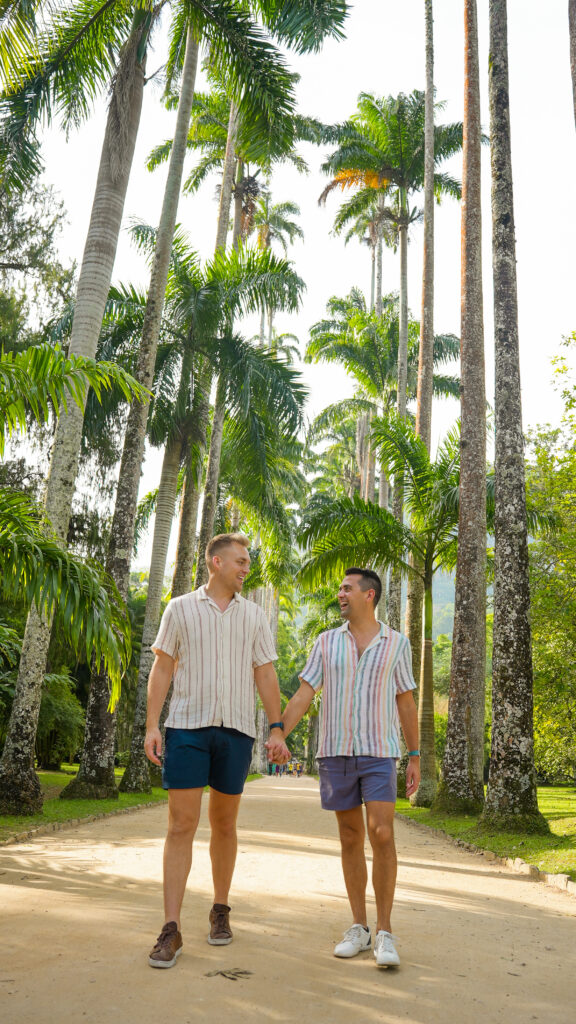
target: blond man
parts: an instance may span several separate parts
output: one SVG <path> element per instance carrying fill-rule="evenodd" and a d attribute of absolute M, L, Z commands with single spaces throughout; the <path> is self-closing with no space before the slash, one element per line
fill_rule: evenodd
<path fill-rule="evenodd" d="M 145 752 L 152 763 L 160 766 L 163 753 L 163 786 L 169 793 L 169 820 L 164 852 L 164 898 L 165 924 L 149 957 L 149 965 L 158 968 L 171 968 L 182 951 L 180 916 L 187 879 L 191 868 L 193 842 L 200 815 L 203 790 L 209 785 L 210 852 L 214 890 L 208 942 L 217 946 L 232 942 L 229 896 L 237 852 L 236 824 L 241 796 L 251 760 L 255 729 L 255 686 L 270 722 L 269 755 L 282 760 L 289 755 L 283 739 L 279 685 L 273 663 L 277 657 L 271 632 L 263 610 L 240 595 L 250 567 L 249 540 L 241 534 L 234 533 L 215 536 L 205 548 L 209 582 L 197 590 L 168 602 L 153 648 L 156 657 L 149 678 Z M 166 726 L 166 738 L 163 752 L 159 719 L 172 679 L 174 685 Z"/>

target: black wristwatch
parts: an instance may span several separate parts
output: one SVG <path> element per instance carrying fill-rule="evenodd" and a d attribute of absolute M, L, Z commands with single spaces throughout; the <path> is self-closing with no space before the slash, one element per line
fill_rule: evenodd
<path fill-rule="evenodd" d="M 269 729 L 270 731 L 275 728 L 280 728 L 283 732 L 284 730 L 284 723 L 280 721 L 279 722 L 269 723 Z"/>

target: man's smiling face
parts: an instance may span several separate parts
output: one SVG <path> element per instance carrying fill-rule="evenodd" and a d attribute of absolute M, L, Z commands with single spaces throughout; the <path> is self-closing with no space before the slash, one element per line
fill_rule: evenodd
<path fill-rule="evenodd" d="M 245 579 L 250 569 L 251 560 L 248 550 L 241 544 L 235 542 L 228 545 L 217 554 L 213 555 L 213 563 L 219 580 L 233 591 L 237 593 L 241 591 Z"/>
<path fill-rule="evenodd" d="M 362 577 L 356 574 L 352 574 L 345 577 L 340 586 L 337 596 L 340 608 L 340 612 L 343 619 L 347 620 L 356 613 L 362 613 L 366 608 L 367 604 L 372 604 L 373 595 L 373 591 L 369 590 L 362 590 L 360 584 Z"/>

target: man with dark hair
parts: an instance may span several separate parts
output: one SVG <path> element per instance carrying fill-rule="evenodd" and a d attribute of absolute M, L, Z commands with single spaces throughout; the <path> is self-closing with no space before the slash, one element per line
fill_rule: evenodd
<path fill-rule="evenodd" d="M 181 952 L 180 912 L 192 858 L 192 844 L 199 820 L 203 790 L 209 785 L 210 852 L 214 887 L 208 943 L 221 946 L 232 941 L 228 900 L 237 851 L 236 821 L 245 780 L 249 769 L 255 732 L 255 685 L 270 722 L 270 757 L 284 762 L 290 755 L 283 739 L 279 685 L 273 663 L 277 656 L 264 610 L 239 595 L 250 567 L 249 542 L 242 534 L 223 534 L 213 538 L 205 548 L 209 575 L 208 584 L 167 604 L 154 645 L 155 659 L 149 678 L 145 751 L 151 762 L 159 766 L 163 743 L 158 721 L 173 677 L 174 685 L 167 721 L 163 769 L 163 787 L 169 791 L 169 821 L 164 853 L 164 902 L 166 923 L 149 957 L 150 967 L 172 968 Z"/>
<path fill-rule="evenodd" d="M 364 850 L 365 828 L 362 804 L 366 806 L 366 823 L 373 854 L 372 878 L 376 902 L 377 918 L 374 954 L 378 966 L 395 966 L 400 963 L 391 929 L 391 915 L 396 879 L 396 856 L 393 827 L 396 792 L 396 760 L 400 757 L 399 718 L 409 754 L 406 782 L 406 796 L 416 791 L 420 779 L 417 713 L 412 691 L 416 687 L 412 675 L 410 645 L 408 639 L 376 619 L 375 610 L 381 591 L 381 582 L 374 571 L 351 566 L 347 571 L 337 594 L 344 625 L 319 635 L 301 675 L 301 685 L 283 712 L 285 738 L 305 714 L 315 695 L 322 687 L 318 748 L 320 789 L 322 808 L 335 810 L 339 829 L 343 871 L 353 922 L 333 951 L 337 957 L 351 957 L 372 947 L 366 912 L 367 865 Z"/>

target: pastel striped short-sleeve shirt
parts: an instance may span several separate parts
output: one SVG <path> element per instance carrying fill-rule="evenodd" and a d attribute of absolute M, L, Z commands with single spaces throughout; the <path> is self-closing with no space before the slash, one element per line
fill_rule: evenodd
<path fill-rule="evenodd" d="M 222 725 L 255 737 L 255 697 L 254 668 L 275 660 L 277 656 L 270 628 L 264 611 L 254 603 L 236 594 L 223 613 L 202 587 L 195 591 L 170 601 L 165 610 L 152 650 L 165 652 L 176 661 L 173 682 L 173 694 L 166 723 L 168 727 L 190 729 Z"/>
<path fill-rule="evenodd" d="M 412 672 L 410 643 L 406 637 L 380 622 L 380 631 L 359 658 L 356 643 L 349 629 L 349 623 L 345 622 L 341 627 L 322 633 L 316 641 L 300 677 L 317 691 L 322 690 L 317 757 L 360 755 L 397 758 L 401 756 L 396 695 L 416 688 Z"/>

